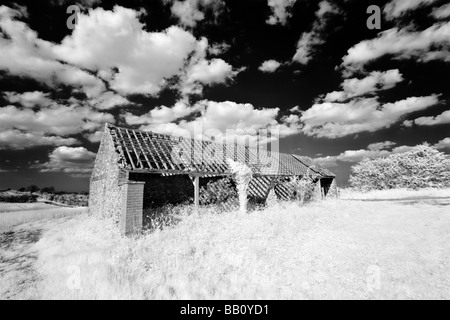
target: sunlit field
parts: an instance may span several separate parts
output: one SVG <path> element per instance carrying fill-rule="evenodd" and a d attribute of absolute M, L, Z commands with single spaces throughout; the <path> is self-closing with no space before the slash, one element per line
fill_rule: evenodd
<path fill-rule="evenodd" d="M 28 278 L 17 274 L 6 282 L 7 275 L 0 273 L 0 280 L 10 286 L 23 280 L 31 284 L 21 290 L 0 289 L 0 298 L 75 299 L 339 299 L 450 299 L 450 203 L 448 199 L 437 198 L 432 200 L 388 201 L 330 200 L 308 204 L 302 207 L 295 203 L 279 203 L 273 207 L 243 215 L 232 213 L 217 214 L 213 208 L 202 208 L 198 214 L 192 214 L 192 207 L 177 208 L 174 212 L 176 223 L 161 229 L 149 230 L 142 236 L 131 238 L 121 237 L 115 225 L 84 214 L 14 227 L 13 231 L 42 230 L 25 250 L 35 258 L 30 260 L 28 271 L 34 275 Z"/>
<path fill-rule="evenodd" d="M 71 208 L 61 207 L 40 203 L 4 203 L 0 202 L 0 232 L 4 232 L 10 229 L 11 227 L 25 223 L 41 220 L 58 218 L 76 215 L 87 210 L 84 208 Z"/>
<path fill-rule="evenodd" d="M 430 188 L 420 189 L 416 190 L 403 188 L 403 189 L 374 190 L 364 192 L 347 189 L 340 189 L 340 198 L 343 199 L 370 200 L 393 200 L 414 199 L 421 198 L 419 199 L 432 198 L 450 198 L 450 188 Z"/>

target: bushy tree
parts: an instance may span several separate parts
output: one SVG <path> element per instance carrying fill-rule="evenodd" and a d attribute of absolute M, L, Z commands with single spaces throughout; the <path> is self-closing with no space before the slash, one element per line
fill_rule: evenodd
<path fill-rule="evenodd" d="M 33 184 L 33 185 L 28 186 L 25 190 L 32 193 L 35 192 L 39 191 L 39 187 L 38 186 Z"/>
<path fill-rule="evenodd" d="M 293 191 L 293 196 L 297 201 L 298 199 L 302 205 L 305 202 L 313 200 L 315 195 L 316 184 L 313 182 L 319 177 L 315 174 L 308 168 L 305 175 L 300 178 L 296 176 L 290 178 L 289 182 L 286 184 L 289 190 Z"/>
<path fill-rule="evenodd" d="M 450 187 L 450 160 L 445 154 L 426 144 L 416 146 L 407 152 L 390 154 L 389 156 L 371 159 L 367 158 L 364 159 L 352 167 L 352 173 L 349 181 L 351 186 L 361 190 L 404 188 L 411 188 L 416 189 L 430 187 Z"/>
<path fill-rule="evenodd" d="M 227 177 L 217 180 L 209 181 L 206 186 L 201 188 L 200 192 L 200 196 L 202 204 L 214 204 L 226 202 L 231 199 L 237 198 L 237 193 L 235 184 L 232 177 Z"/>
<path fill-rule="evenodd" d="M 55 188 L 52 186 L 48 187 L 45 187 L 41 189 L 41 192 L 44 193 L 55 193 Z"/>

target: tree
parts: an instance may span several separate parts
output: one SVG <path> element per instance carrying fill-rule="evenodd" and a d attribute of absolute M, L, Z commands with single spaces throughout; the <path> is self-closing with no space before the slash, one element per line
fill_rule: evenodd
<path fill-rule="evenodd" d="M 41 189 L 41 192 L 44 193 L 55 193 L 55 188 L 52 186 L 48 187 L 45 187 Z"/>
<path fill-rule="evenodd" d="M 426 144 L 416 146 L 407 152 L 402 153 L 390 154 L 390 156 L 371 159 L 367 158 L 364 159 L 352 167 L 352 173 L 349 180 L 351 186 L 361 190 L 404 188 L 411 188 L 416 189 L 430 187 L 450 187 L 450 160 L 445 154 Z"/>
<path fill-rule="evenodd" d="M 39 191 L 39 187 L 36 185 L 31 185 L 29 186 L 24 190 L 29 192 L 31 193 Z"/>

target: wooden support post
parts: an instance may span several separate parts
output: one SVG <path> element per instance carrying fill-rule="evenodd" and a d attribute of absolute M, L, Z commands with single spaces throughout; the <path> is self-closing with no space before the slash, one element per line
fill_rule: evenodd
<path fill-rule="evenodd" d="M 194 182 L 194 203 L 196 211 L 198 211 L 199 205 L 199 192 L 200 188 L 199 183 L 199 176 L 195 176 L 194 179 L 193 184 Z"/>

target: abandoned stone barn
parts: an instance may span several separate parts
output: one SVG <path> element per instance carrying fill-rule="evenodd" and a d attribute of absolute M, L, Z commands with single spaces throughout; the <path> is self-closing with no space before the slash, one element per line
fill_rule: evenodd
<path fill-rule="evenodd" d="M 127 234 L 140 230 L 143 225 L 143 209 L 157 207 L 169 203 L 175 204 L 193 201 L 196 206 L 202 204 L 202 191 L 212 182 L 219 182 L 229 179 L 232 175 L 226 161 L 230 159 L 246 164 L 252 169 L 253 177 L 248 188 L 248 197 L 256 201 L 264 201 L 272 188 L 278 198 L 290 198 L 290 192 L 282 181 L 294 177 L 302 177 L 307 173 L 314 181 L 317 195 L 323 197 L 335 195 L 336 190 L 335 175 L 328 170 L 314 163 L 310 158 L 291 154 L 278 153 L 262 147 L 252 147 L 236 144 L 225 144 L 183 137 L 179 137 L 118 127 L 106 124 L 90 181 L 89 209 L 91 213 L 113 219 L 118 222 L 122 233 Z"/>

